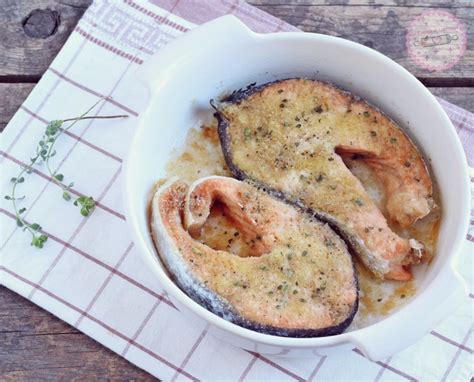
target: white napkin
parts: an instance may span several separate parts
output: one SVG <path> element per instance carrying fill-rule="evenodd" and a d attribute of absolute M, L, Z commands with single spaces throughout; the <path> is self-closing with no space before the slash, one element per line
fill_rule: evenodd
<path fill-rule="evenodd" d="M 63 48 L 1 136 L 1 184 L 4 195 L 11 188 L 10 178 L 18 174 L 19 164 L 29 162 L 48 120 L 78 116 L 101 97 L 108 97 L 93 113 L 100 114 L 130 114 L 127 120 L 92 120 L 79 122 L 67 135 L 60 138 L 54 162 L 70 181 L 74 181 L 73 193 L 91 195 L 100 203 L 90 218 L 81 218 L 77 208 L 61 199 L 61 192 L 50 180 L 44 167 L 39 165 L 18 189 L 28 197 L 19 203 L 28 209 L 25 214 L 27 221 L 40 223 L 49 239 L 42 251 L 30 246 L 29 236 L 16 226 L 10 201 L 1 198 L 1 252 L 0 275 L 2 284 L 56 315 L 148 372 L 164 380 L 313 380 L 451 380 L 468 381 L 473 375 L 473 345 L 471 336 L 473 319 L 472 258 L 474 243 L 473 221 L 459 269 L 470 283 L 471 293 L 454 313 L 433 331 L 408 349 L 382 362 L 370 362 L 356 350 L 342 351 L 330 356 L 307 359 L 288 359 L 251 353 L 220 342 L 195 323 L 187 320 L 165 297 L 156 279 L 143 263 L 133 244 L 125 221 L 120 191 L 121 166 L 136 125 L 136 118 L 146 103 L 144 89 L 133 81 L 133 73 L 162 45 L 199 24 L 226 13 L 233 13 L 258 32 L 291 31 L 297 29 L 246 4 L 222 0 L 209 2 L 156 0 L 152 2 L 127 1 L 96 1 L 85 14 Z M 472 166 L 474 126 L 473 114 L 441 100 L 443 106 L 459 130 Z"/>

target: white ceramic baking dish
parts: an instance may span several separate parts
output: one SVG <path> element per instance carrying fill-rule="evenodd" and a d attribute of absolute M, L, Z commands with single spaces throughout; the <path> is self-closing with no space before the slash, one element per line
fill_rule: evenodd
<path fill-rule="evenodd" d="M 256 34 L 251 31 L 234 16 L 225 16 L 195 29 L 161 49 L 141 70 L 140 77 L 149 89 L 150 99 L 147 110 L 142 115 L 127 159 L 124 180 L 124 197 L 127 217 L 136 245 L 161 286 L 166 290 L 174 304 L 191 320 L 201 320 L 209 325 L 210 331 L 223 340 L 246 349 L 263 353 L 299 356 L 327 353 L 343 347 L 356 347 L 373 360 L 383 359 L 414 343 L 454 309 L 466 290 L 455 270 L 455 258 L 460 249 L 467 232 L 470 206 L 467 164 L 459 139 L 448 117 L 433 96 L 418 80 L 402 67 L 380 53 L 361 45 L 342 39 L 318 34 L 294 33 Z M 211 116 L 209 100 L 217 97 L 224 92 L 240 88 L 253 82 L 264 83 L 276 79 L 301 76 L 320 79 L 331 82 L 364 98 L 381 109 L 407 130 L 429 160 L 441 193 L 443 216 L 436 255 L 427 272 L 418 281 L 418 292 L 406 306 L 371 326 L 334 336 L 319 338 L 285 338 L 255 332 L 235 325 L 213 314 L 192 300 L 175 285 L 167 274 L 153 246 L 147 224 L 147 200 L 153 183 L 165 175 L 165 165 L 172 149 L 182 143 L 188 129 Z"/>

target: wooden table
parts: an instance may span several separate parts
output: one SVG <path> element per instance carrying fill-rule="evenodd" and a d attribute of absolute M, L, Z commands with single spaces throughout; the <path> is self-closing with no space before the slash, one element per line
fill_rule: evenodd
<path fill-rule="evenodd" d="M 474 113 L 474 3 L 469 0 L 422 0 L 416 1 L 394 0 L 297 0 L 251 0 L 250 3 L 306 31 L 322 33 L 346 38 L 370 46 L 397 61 L 419 78 L 435 94 Z M 40 380 L 76 379 L 85 380 L 126 379 L 153 380 L 151 376 L 48 313 L 4 288 L 0 287 L 0 380 Z M 0 0 L 0 131 L 5 126 L 39 79 L 68 37 L 78 20 L 90 4 L 90 0 Z M 449 69 L 438 72 L 430 72 L 416 65 L 407 53 L 405 41 L 407 30 L 415 17 L 427 9 L 441 9 L 451 12 L 466 26 L 467 49 L 459 63 Z"/>

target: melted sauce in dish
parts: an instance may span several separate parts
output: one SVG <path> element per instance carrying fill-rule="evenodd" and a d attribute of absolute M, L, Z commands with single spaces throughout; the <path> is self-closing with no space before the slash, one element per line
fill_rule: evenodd
<path fill-rule="evenodd" d="M 417 280 L 421 278 L 429 265 L 429 261 L 413 267 L 414 279 L 409 282 L 400 282 L 388 280 L 382 281 L 376 278 L 356 260 L 360 290 L 359 310 L 348 331 L 369 325 L 382 319 L 389 314 L 405 305 L 415 294 L 417 290 Z M 226 164 L 221 150 L 216 123 L 194 129 L 190 129 L 183 146 L 176 150 L 167 164 L 167 177 L 177 176 L 190 184 L 194 180 L 211 175 L 232 176 Z M 251 255 L 249 244 L 244 241 L 240 233 L 220 205 L 216 204 L 213 208 L 210 216 L 199 235 L 195 239 L 215 249 L 221 249 L 242 256 L 247 256 Z M 439 208 L 407 230 L 391 225 L 392 230 L 403 237 L 416 239 L 424 244 L 429 259 L 435 251 L 441 214 Z M 359 161 L 348 161 L 347 165 L 355 176 L 361 181 L 368 193 L 384 214 L 384 193 L 376 178 L 369 168 Z M 435 192 L 434 198 L 439 206 L 439 201 Z"/>
<path fill-rule="evenodd" d="M 203 126 L 199 129 L 190 129 L 187 136 L 183 147 L 179 148 L 174 154 L 166 166 L 168 178 L 173 176 L 177 176 L 181 179 L 189 184 L 197 179 L 211 175 L 232 176 L 225 162 L 221 149 L 216 125 L 210 126 Z"/>

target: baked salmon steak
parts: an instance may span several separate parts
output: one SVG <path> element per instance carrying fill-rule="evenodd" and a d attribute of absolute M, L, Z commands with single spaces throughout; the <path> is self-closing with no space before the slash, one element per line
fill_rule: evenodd
<path fill-rule="evenodd" d="M 235 92 L 220 102 L 211 102 L 215 108 L 221 145 L 228 166 L 236 178 L 250 180 L 277 193 L 284 199 L 306 209 L 323 221 L 328 222 L 346 241 L 359 256 L 365 266 L 381 279 L 408 280 L 412 277 L 410 265 L 419 263 L 423 258 L 422 244 L 412 239 L 405 239 L 397 235 L 389 226 L 387 219 L 401 227 L 408 227 L 428 214 L 434 206 L 432 195 L 432 182 L 421 154 L 405 133 L 390 119 L 371 105 L 329 84 L 309 79 L 287 79 Z M 365 162 L 375 174 L 383 186 L 386 199 L 386 217 L 382 214 L 359 181 L 346 167 L 345 162 L 355 159 Z"/>
<path fill-rule="evenodd" d="M 153 238 L 159 254 L 175 283 L 194 300 L 215 314 L 241 326 L 264 333 L 292 337 L 309 337 L 333 335 L 343 332 L 352 321 L 358 307 L 358 285 L 352 258 L 345 243 L 328 225 L 272 196 L 248 183 L 225 177 L 212 176 L 198 180 L 189 186 L 175 177 L 158 188 L 153 197 L 151 208 L 151 229 Z M 198 237 L 216 204 L 223 209 L 250 250 L 245 256 L 208 246 Z"/>

